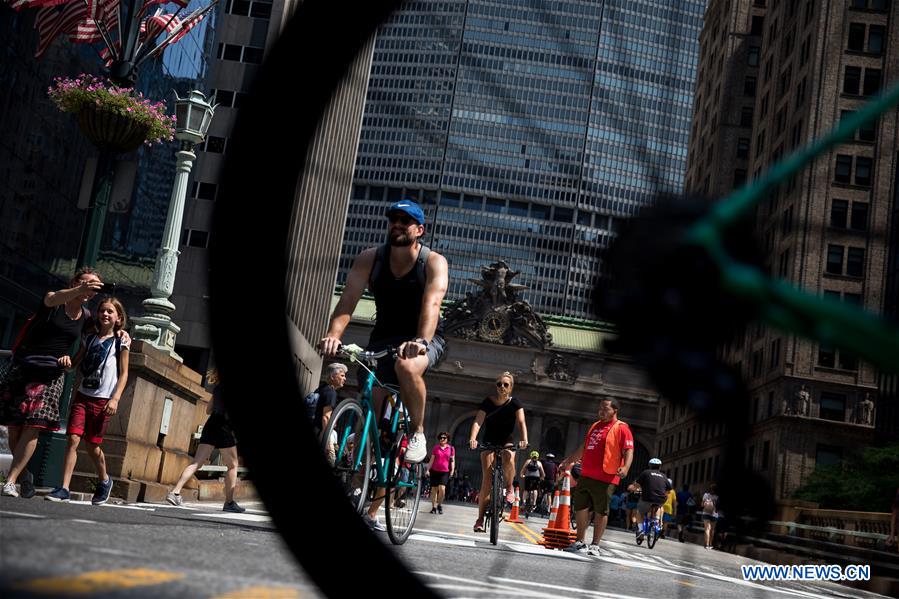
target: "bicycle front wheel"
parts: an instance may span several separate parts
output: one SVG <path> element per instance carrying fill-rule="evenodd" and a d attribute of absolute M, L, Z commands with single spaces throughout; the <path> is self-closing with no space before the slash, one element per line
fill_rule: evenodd
<path fill-rule="evenodd" d="M 490 543 L 497 546 L 498 538 L 499 522 L 503 509 L 502 484 L 502 465 L 496 463 L 501 461 L 498 456 L 493 465 L 494 470 L 492 495 L 491 499 L 492 505 L 492 511 L 490 525 Z"/>
<path fill-rule="evenodd" d="M 365 502 L 372 470 L 373 438 L 369 435 L 364 447 L 360 446 L 365 426 L 364 410 L 356 400 L 345 400 L 339 404 L 332 414 L 328 424 L 322 435 L 322 450 L 326 459 L 343 490 L 345 495 L 357 513 L 361 513 Z"/>
<path fill-rule="evenodd" d="M 423 464 L 403 464 L 397 469 L 388 485 L 389 496 L 385 504 L 385 515 L 387 532 L 392 543 L 399 545 L 405 542 L 412 531 L 417 515 L 421 498 L 422 488 Z"/>

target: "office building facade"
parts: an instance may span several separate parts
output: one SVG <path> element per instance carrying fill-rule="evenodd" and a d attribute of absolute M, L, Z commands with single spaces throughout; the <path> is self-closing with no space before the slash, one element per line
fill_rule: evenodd
<path fill-rule="evenodd" d="M 884 74 L 897 56 L 888 43 L 895 8 L 876 0 L 853 0 L 841 3 L 740 1 L 712 0 L 705 16 L 686 189 L 717 197 L 754 178 L 798 148 L 828 132 L 880 90 Z M 760 204 L 752 217 L 768 273 L 810 293 L 883 313 L 891 301 L 886 284 L 892 239 L 896 164 L 895 112 L 890 111 L 771 192 Z M 752 322 L 721 349 L 721 357 L 741 370 L 751 400 L 745 414 L 750 426 L 743 465 L 768 481 L 777 499 L 789 499 L 818 466 L 836 464 L 875 441 L 875 425 L 885 415 L 882 402 L 889 403 L 889 393 L 877 390 L 883 383 L 875 368 L 841 349 Z M 716 477 L 726 431 L 713 423 L 705 423 L 688 411 L 664 402 L 660 411 L 660 450 L 681 474 L 678 482 L 705 484 Z"/>
<path fill-rule="evenodd" d="M 659 192 L 678 192 L 683 184 L 698 36 L 704 1 L 669 3 L 654 1 L 552 2 L 525 10 L 514 0 L 407 2 L 378 31 L 339 273 L 343 283 L 356 253 L 384 241 L 386 205 L 406 196 L 422 203 L 427 217 L 425 242 L 448 258 L 450 270 L 449 298 L 460 298 L 485 263 L 501 258 L 521 274 L 515 281 L 529 286 L 522 296 L 540 313 L 595 319 L 591 296 L 602 272 L 602 256 L 620 221 L 650 204 Z"/>

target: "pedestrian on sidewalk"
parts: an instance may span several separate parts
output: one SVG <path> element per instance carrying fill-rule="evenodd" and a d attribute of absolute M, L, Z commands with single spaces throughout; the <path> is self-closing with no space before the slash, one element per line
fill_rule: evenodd
<path fill-rule="evenodd" d="M 3 495 L 17 497 L 16 483 L 21 475 L 21 497 L 28 498 L 35 494 L 33 477 L 26 467 L 36 448 L 40 430 L 55 431 L 60 429 L 60 400 L 65 384 L 65 369 L 71 366 L 70 353 L 75 343 L 80 339 L 91 323 L 90 313 L 85 306 L 103 287 L 101 275 L 91 268 L 85 267 L 76 271 L 67 288 L 47 292 L 38 308 L 22 329 L 13 345 L 13 358 L 0 368 L 0 424 L 8 425 L 9 443 L 13 458 L 6 482 L 0 491 Z M 122 338 L 131 341 L 126 332 L 122 332 Z"/>
<path fill-rule="evenodd" d="M 707 492 L 703 494 L 701 505 L 702 517 L 704 528 L 705 549 L 712 549 L 713 547 L 715 528 L 718 516 L 717 508 L 719 499 L 716 486 L 713 482 L 709 487 Z"/>
<path fill-rule="evenodd" d="M 676 505 L 676 516 L 678 536 L 678 541 L 682 543 L 685 542 L 685 532 L 691 521 L 696 503 L 691 493 L 690 493 L 688 484 L 684 484 L 681 492 L 677 492 Z"/>
<path fill-rule="evenodd" d="M 455 448 L 448 443 L 448 432 L 441 432 L 438 436 L 438 444 L 433 447 L 429 464 L 431 492 L 432 514 L 443 514 L 443 503 L 446 492 L 446 486 L 449 479 L 455 472 Z"/>
<path fill-rule="evenodd" d="M 572 496 L 572 507 L 575 511 L 577 524 L 577 538 L 566 551 L 598 556 L 600 543 L 607 523 L 611 496 L 622 478 L 627 476 L 633 459 L 634 438 L 628 425 L 616 417 L 620 408 L 616 399 L 605 398 L 600 401 L 598 412 L 599 420 L 592 425 L 587 434 L 584 444 L 576 452 L 565 459 L 560 467 L 570 469 L 578 460 L 582 460 L 582 472 Z M 591 509 L 594 513 L 594 528 L 592 544 L 588 545 L 584 542 Z"/>
<path fill-rule="evenodd" d="M 213 449 L 218 449 L 227 469 L 224 479 L 225 502 L 222 510 L 226 512 L 241 513 L 247 511 L 233 499 L 238 480 L 237 473 L 238 463 L 237 442 L 225 406 L 223 396 L 223 385 L 219 382 L 217 371 L 213 370 L 208 378 L 211 383 L 215 384 L 212 401 L 207 404 L 206 412 L 209 416 L 203 428 L 198 448 L 192 462 L 185 468 L 173 489 L 167 494 L 166 499 L 172 505 L 181 506 L 183 502 L 180 492 L 185 484 L 210 457 Z"/>
<path fill-rule="evenodd" d="M 100 505 L 108 502 L 113 484 L 106 468 L 105 455 L 101 446 L 110 417 L 117 413 L 120 400 L 128 379 L 128 372 L 130 341 L 123 341 L 117 334 L 128 324 L 125 310 L 118 298 L 104 297 L 98 306 L 94 330 L 85 335 L 80 348 L 72 362 L 80 371 L 82 379 L 71 403 L 67 428 L 68 443 L 64 460 L 61 486 L 55 488 L 46 496 L 47 500 L 65 502 L 69 501 L 71 480 L 77 460 L 77 450 L 83 438 L 88 446 L 87 454 L 93 463 L 98 476 L 96 488 L 92 498 L 92 505 Z"/>

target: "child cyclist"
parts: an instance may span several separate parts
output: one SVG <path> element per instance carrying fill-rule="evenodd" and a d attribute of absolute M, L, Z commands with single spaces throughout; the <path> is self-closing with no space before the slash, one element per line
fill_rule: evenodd
<path fill-rule="evenodd" d="M 87 332 L 83 338 L 81 347 L 71 364 L 80 368 L 82 376 L 81 384 L 72 399 L 67 429 L 68 443 L 63 466 L 62 486 L 53 490 L 46 498 L 52 501 L 70 501 L 69 487 L 76 463 L 78 447 L 83 437 L 88 447 L 87 454 L 94 463 L 98 476 L 98 482 L 91 504 L 98 505 L 108 502 L 112 488 L 112 481 L 107 472 L 104 453 L 100 447 L 110 417 L 117 412 L 119 401 L 127 383 L 130 339 L 120 337 L 117 332 L 126 326 L 125 310 L 120 301 L 112 297 L 104 297 L 98 305 L 95 330 Z"/>

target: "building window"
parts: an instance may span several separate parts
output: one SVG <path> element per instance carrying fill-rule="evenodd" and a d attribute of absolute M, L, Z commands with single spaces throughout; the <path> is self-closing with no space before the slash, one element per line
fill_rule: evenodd
<path fill-rule="evenodd" d="M 745 127 L 751 127 L 753 120 L 753 107 L 743 107 L 741 110 L 740 126 Z"/>
<path fill-rule="evenodd" d="M 225 154 L 227 143 L 227 138 L 209 135 L 206 139 L 202 149 L 207 152 Z"/>
<path fill-rule="evenodd" d="M 204 182 L 195 183 L 194 197 L 200 199 L 213 201 L 216 199 L 217 189 L 217 184 Z"/>
<path fill-rule="evenodd" d="M 770 454 L 770 441 L 765 440 L 763 446 L 761 460 L 760 468 L 763 470 L 767 470 L 769 466 Z"/>
<path fill-rule="evenodd" d="M 190 229 L 183 229 L 181 240 L 181 245 L 191 247 L 204 248 L 208 247 L 209 237 L 209 233 L 205 231 L 194 230 Z"/>
<path fill-rule="evenodd" d="M 864 46 L 866 27 L 864 24 L 856 23 L 851 23 L 849 29 L 847 49 L 851 51 L 861 52 L 864 51 Z"/>
<path fill-rule="evenodd" d="M 760 51 L 760 47 L 756 46 L 751 46 L 749 49 L 747 62 L 749 66 L 758 66 L 759 62 Z"/>
<path fill-rule="evenodd" d="M 842 464 L 842 447 L 820 444 L 818 444 L 816 450 L 816 466 L 838 466 Z"/>
<path fill-rule="evenodd" d="M 863 248 L 849 247 L 847 254 L 846 274 L 849 276 L 858 277 L 862 277 L 864 273 L 865 249 Z"/>
<path fill-rule="evenodd" d="M 850 228 L 854 230 L 864 231 L 867 230 L 869 204 L 866 202 L 853 202 L 851 212 Z"/>
<path fill-rule="evenodd" d="M 849 203 L 847 200 L 833 199 L 831 205 L 830 227 L 843 229 L 847 228 L 849 208 Z"/>
<path fill-rule="evenodd" d="M 876 69 L 866 68 L 864 74 L 863 95 L 868 96 L 875 95 L 880 91 L 881 85 L 881 69 Z"/>
<path fill-rule="evenodd" d="M 868 38 L 867 51 L 872 54 L 881 55 L 883 50 L 885 35 L 885 28 L 880 25 L 870 25 L 869 29 Z"/>
<path fill-rule="evenodd" d="M 843 94 L 855 95 L 859 95 L 861 79 L 861 73 L 862 69 L 859 67 L 847 66 L 844 73 L 843 90 Z"/>
<path fill-rule="evenodd" d="M 846 396 L 841 394 L 826 392 L 821 392 L 820 399 L 820 405 L 819 418 L 841 422 L 845 420 Z"/>
<path fill-rule="evenodd" d="M 851 183 L 852 162 L 853 162 L 852 156 L 848 155 L 837 155 L 836 162 L 835 174 L 834 178 L 836 182 L 847 184 Z"/>
<path fill-rule="evenodd" d="M 749 154 L 750 141 L 749 138 L 739 138 L 737 144 L 737 158 L 748 158 Z"/>
<path fill-rule="evenodd" d="M 854 181 L 856 185 L 863 186 L 870 186 L 872 178 L 872 159 L 867 157 L 859 156 L 855 160 L 855 177 Z"/>
<path fill-rule="evenodd" d="M 782 278 L 786 278 L 789 276 L 790 256 L 790 250 L 786 249 L 781 253 L 780 258 L 780 265 L 779 276 Z"/>
<path fill-rule="evenodd" d="M 734 172 L 733 185 L 735 188 L 740 186 L 746 181 L 747 175 L 747 171 L 744 169 L 735 169 Z"/>
<path fill-rule="evenodd" d="M 764 22 L 764 16 L 755 15 L 752 17 L 750 35 L 757 36 L 761 36 L 763 32 Z"/>
<path fill-rule="evenodd" d="M 844 247 L 840 245 L 836 245 L 830 244 L 828 248 L 826 267 L 826 273 L 841 275 L 842 274 L 842 270 L 844 251 Z"/>
<path fill-rule="evenodd" d="M 836 352 L 834 346 L 824 343 L 820 343 L 818 350 L 818 366 L 829 368 L 834 368 L 836 363 Z"/>
<path fill-rule="evenodd" d="M 756 92 L 757 82 L 757 78 L 753 76 L 747 76 L 744 81 L 744 95 L 749 96 L 754 96 Z"/>

